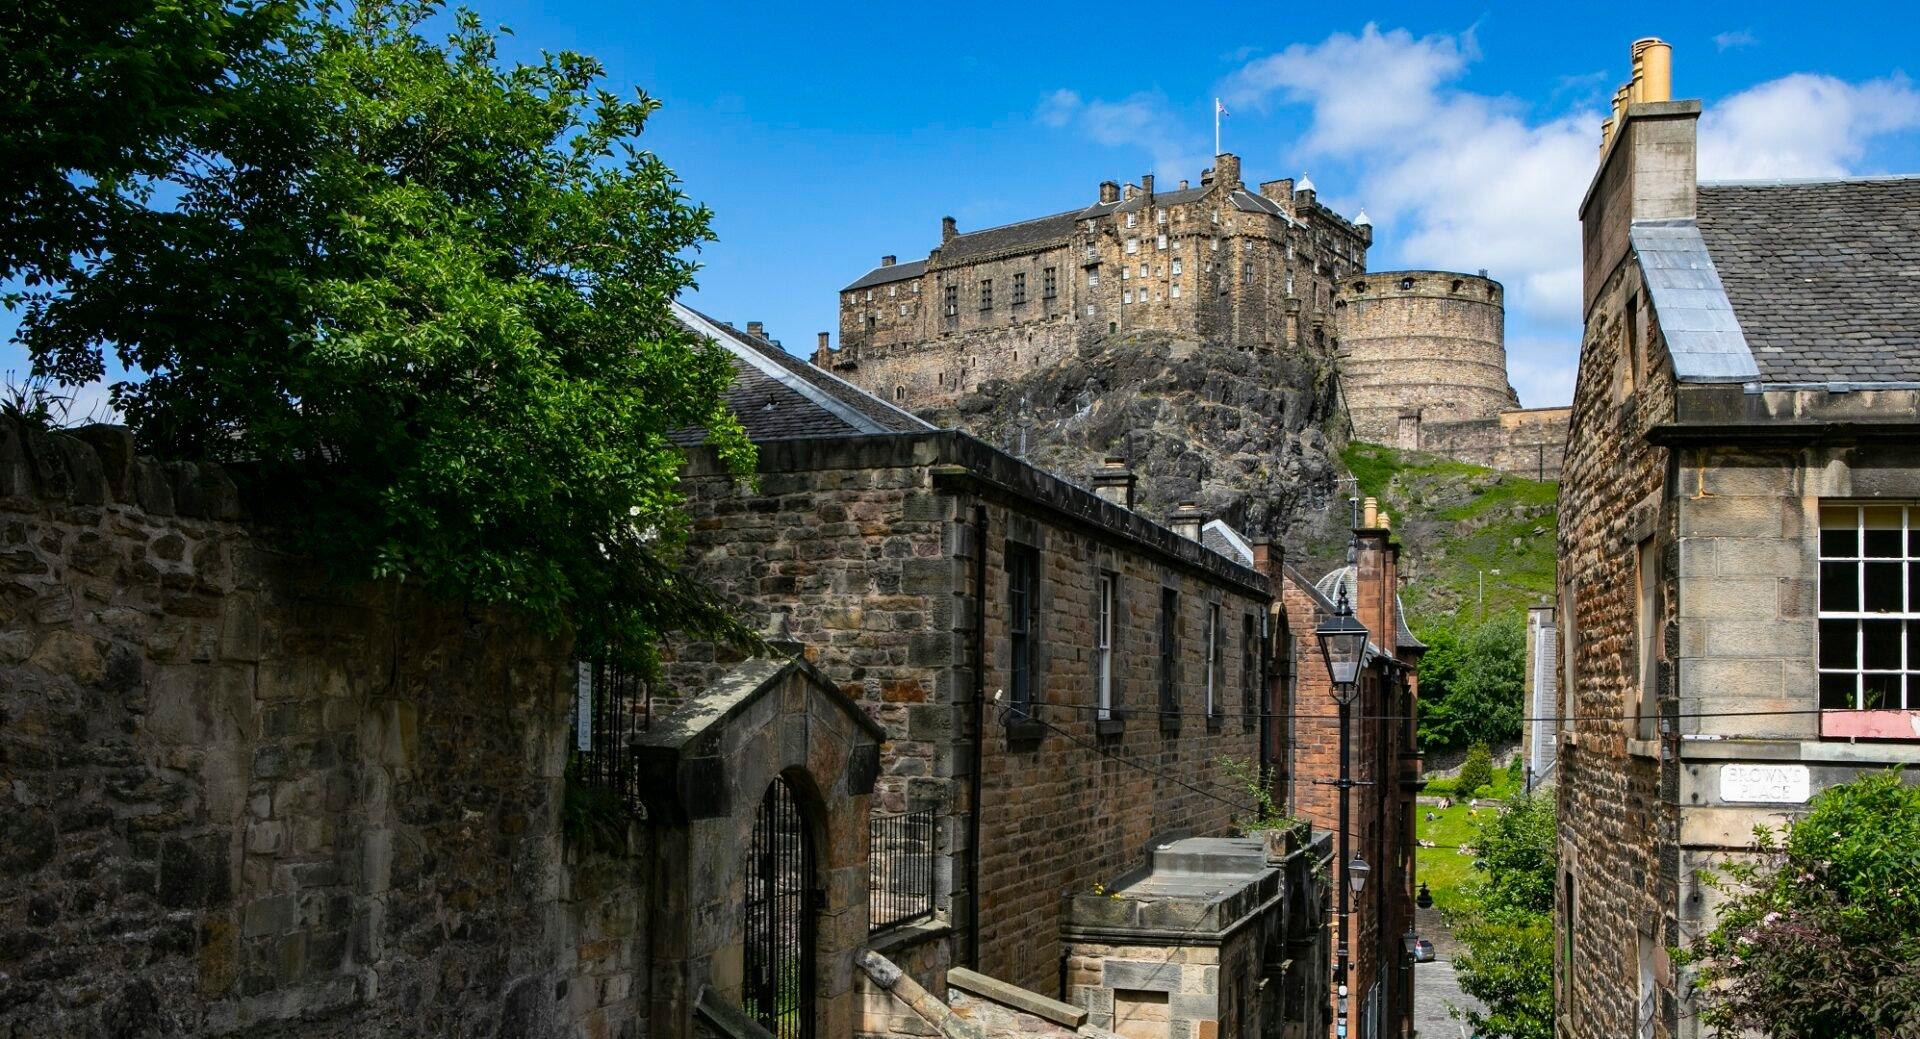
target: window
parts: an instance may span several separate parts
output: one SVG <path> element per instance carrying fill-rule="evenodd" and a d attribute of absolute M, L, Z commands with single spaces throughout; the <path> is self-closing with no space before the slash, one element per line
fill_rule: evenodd
<path fill-rule="evenodd" d="M 957 286 L 949 285 L 944 287 L 944 302 L 945 314 L 950 317 L 957 316 Z"/>
<path fill-rule="evenodd" d="M 1117 574 L 1103 572 L 1099 578 L 1099 597 L 1095 652 L 1095 672 L 1097 717 L 1102 720 L 1112 718 L 1114 682 L 1113 649 L 1117 604 Z"/>
<path fill-rule="evenodd" d="M 1210 247 L 1212 251 L 1218 251 L 1219 247 L 1219 238 L 1210 239 Z"/>
<path fill-rule="evenodd" d="M 1123 304 L 1131 304 L 1133 301 L 1133 291 L 1130 289 L 1124 291 L 1122 300 Z"/>
<path fill-rule="evenodd" d="M 1135 227 L 1137 222 L 1137 213 L 1129 211 L 1125 217 L 1125 226 L 1129 228 Z"/>
<path fill-rule="evenodd" d="M 1012 296 L 1012 302 L 1017 305 L 1026 302 L 1026 272 L 1016 272 L 1013 277 Z"/>
<path fill-rule="evenodd" d="M 916 281 L 911 283 L 910 284 L 910 294 L 918 294 L 920 290 L 920 283 Z"/>
<path fill-rule="evenodd" d="M 1057 297 L 1057 267 L 1046 267 L 1043 271 L 1043 298 L 1052 299 Z"/>
<path fill-rule="evenodd" d="M 1157 249 L 1165 251 L 1168 247 L 1168 238 L 1165 233 L 1157 235 L 1156 241 Z"/>
<path fill-rule="evenodd" d="M 1130 237 L 1126 240 L 1125 251 L 1128 254 L 1134 254 L 1138 252 L 1138 239 Z"/>
<path fill-rule="evenodd" d="M 1290 270 L 1285 273 L 1284 283 L 1285 294 L 1290 297 L 1294 294 L 1294 283 L 1293 274 Z"/>
<path fill-rule="evenodd" d="M 894 391 L 895 401 L 904 401 L 904 386 L 897 384 Z"/>
<path fill-rule="evenodd" d="M 993 309 L 993 292 L 991 279 L 981 279 L 979 286 L 980 303 L 979 310 L 986 311 Z"/>
<path fill-rule="evenodd" d="M 868 289 L 865 294 L 866 301 L 872 301 L 874 298 L 874 293 L 872 289 Z"/>
<path fill-rule="evenodd" d="M 1177 299 L 1181 297 L 1181 284 L 1176 283 L 1171 286 L 1171 297 Z"/>
<path fill-rule="evenodd" d="M 1641 541 L 1636 552 L 1637 617 L 1636 629 L 1638 668 L 1637 696 L 1634 707 L 1635 725 L 1632 735 L 1643 740 L 1654 738 L 1656 714 L 1658 705 L 1657 666 L 1660 656 L 1660 636 L 1662 605 L 1659 553 L 1656 540 L 1649 538 Z"/>
<path fill-rule="evenodd" d="M 1827 710 L 1920 710 L 1920 506 L 1874 504 L 1855 505 L 1823 504 L 1820 516 L 1819 640 L 1818 655 L 1821 707 Z"/>
<path fill-rule="evenodd" d="M 1224 630 L 1220 604 L 1213 603 L 1208 605 L 1207 624 L 1207 673 L 1205 687 L 1205 712 L 1210 718 L 1218 716 L 1221 708 L 1220 695 L 1223 691 L 1224 647 Z"/>
<path fill-rule="evenodd" d="M 1638 293 L 1629 296 L 1626 306 L 1627 314 L 1625 351 L 1627 355 L 1623 360 L 1624 391 L 1631 394 L 1642 381 L 1642 371 L 1639 338 L 1640 327 L 1637 318 L 1640 307 Z"/>
<path fill-rule="evenodd" d="M 907 313 L 907 304 L 901 303 L 898 308 L 899 315 L 904 317 Z"/>
<path fill-rule="evenodd" d="M 1255 616 L 1249 613 L 1243 616 L 1241 676 L 1243 726 L 1250 729 L 1258 714 L 1259 662 L 1259 642 Z"/>
<path fill-rule="evenodd" d="M 1654 944 L 1650 935 L 1643 933 L 1639 935 L 1637 952 L 1638 970 L 1638 1003 L 1636 1017 L 1636 1036 L 1640 1039 L 1654 1039 L 1654 1025 L 1658 995 L 1654 974 Z"/>
<path fill-rule="evenodd" d="M 1167 215 L 1165 209 L 1156 209 L 1156 223 L 1164 226 L 1167 222 Z"/>
<path fill-rule="evenodd" d="M 1254 250 L 1254 242 L 1250 239 L 1245 241 L 1244 246 L 1244 252 L 1251 254 Z"/>
<path fill-rule="evenodd" d="M 1577 661 L 1578 631 L 1576 618 L 1577 600 L 1577 580 L 1569 578 L 1561 588 L 1559 617 L 1561 650 L 1562 654 L 1560 692 L 1562 699 L 1560 714 L 1562 732 L 1570 731 L 1577 677 L 1576 666 Z"/>
<path fill-rule="evenodd" d="M 1128 266 L 1124 266 L 1121 268 L 1123 281 L 1130 280 L 1132 276 L 1132 268 Z"/>
<path fill-rule="evenodd" d="M 1399 283 L 1399 288 L 1404 291 L 1409 291 L 1413 289 L 1414 285 L 1414 279 L 1410 278 L 1403 278 Z"/>
<path fill-rule="evenodd" d="M 888 296 L 891 298 L 895 296 L 897 286 L 893 285 L 889 285 L 887 291 Z"/>
<path fill-rule="evenodd" d="M 1099 273 L 1097 269 L 1089 269 L 1087 276 L 1088 280 L 1087 283 L 1089 288 L 1097 287 L 1100 284 Z"/>
<path fill-rule="evenodd" d="M 1171 263 L 1171 274 L 1176 277 L 1182 274 L 1183 268 L 1182 261 L 1176 258 Z"/>
<path fill-rule="evenodd" d="M 1244 285 L 1252 285 L 1254 281 L 1254 268 L 1252 264 L 1247 263 L 1242 266 L 1242 280 Z"/>
<path fill-rule="evenodd" d="M 1034 599 L 1037 575 L 1037 552 L 1031 547 L 1009 542 L 1006 548 L 1006 565 L 1008 580 L 1009 691 L 1013 712 L 1030 717 L 1033 700 L 1033 627 Z"/>
<path fill-rule="evenodd" d="M 1163 725 L 1177 724 L 1177 650 L 1179 595 L 1176 589 L 1162 588 L 1159 633 L 1159 707 Z"/>
<path fill-rule="evenodd" d="M 1143 262 L 1139 266 L 1139 276 L 1145 278 L 1149 276 L 1149 265 Z"/>

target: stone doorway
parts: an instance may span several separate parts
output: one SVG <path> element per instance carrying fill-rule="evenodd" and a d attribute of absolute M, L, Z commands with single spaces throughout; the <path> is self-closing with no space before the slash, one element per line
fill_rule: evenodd
<path fill-rule="evenodd" d="M 812 836 L 794 792 L 783 776 L 770 783 L 760 803 L 742 867 L 746 882 L 743 1009 L 778 1039 L 813 1039 L 815 1014 L 815 907 L 812 898 L 815 857 Z"/>

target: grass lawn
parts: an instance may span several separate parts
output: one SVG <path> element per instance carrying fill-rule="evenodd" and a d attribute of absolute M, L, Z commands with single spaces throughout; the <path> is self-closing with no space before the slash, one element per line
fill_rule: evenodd
<path fill-rule="evenodd" d="M 1479 822 L 1497 810 L 1491 807 L 1475 809 L 1464 801 L 1456 801 L 1452 808 L 1416 804 L 1416 831 L 1418 838 L 1442 846 L 1431 848 L 1421 847 L 1416 850 L 1416 883 L 1426 882 L 1438 908 L 1450 915 L 1461 906 L 1464 889 L 1475 881 L 1476 873 L 1471 864 L 1476 856 L 1456 850 L 1457 846 L 1471 846 L 1478 842 Z M 1504 770 L 1495 769 L 1489 797 L 1482 801 L 1503 800 L 1514 792 L 1515 782 Z M 1429 812 L 1436 817 L 1430 821 L 1425 818 Z"/>

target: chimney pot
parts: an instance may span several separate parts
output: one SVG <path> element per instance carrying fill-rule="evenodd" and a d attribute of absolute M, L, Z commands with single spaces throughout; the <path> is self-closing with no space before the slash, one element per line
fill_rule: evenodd
<path fill-rule="evenodd" d="M 1378 527 L 1379 512 L 1377 498 L 1369 496 L 1364 499 L 1362 509 L 1361 526 L 1366 529 L 1374 529 Z"/>
<path fill-rule="evenodd" d="M 765 338 L 765 329 L 762 321 L 751 320 L 747 322 L 747 330 L 749 334 L 758 337 Z"/>
<path fill-rule="evenodd" d="M 1134 473 L 1128 468 L 1126 460 L 1119 456 L 1106 456 L 1101 468 L 1095 473 L 1092 480 L 1094 493 L 1103 500 L 1131 511 L 1134 507 L 1134 498 L 1137 481 Z"/>
<path fill-rule="evenodd" d="M 1631 47 L 1633 78 L 1632 100 L 1637 103 L 1665 102 L 1671 100 L 1671 46 L 1654 36 L 1635 41 Z"/>
<path fill-rule="evenodd" d="M 957 227 L 955 218 L 947 216 L 942 218 L 942 242 L 944 243 L 957 236 Z"/>
<path fill-rule="evenodd" d="M 1201 541 L 1202 529 L 1209 518 L 1196 501 L 1182 501 L 1169 519 L 1168 526 L 1176 533 L 1190 540 L 1197 542 Z"/>
<path fill-rule="evenodd" d="M 825 331 L 817 332 L 818 340 L 818 346 L 821 351 L 826 351 L 829 347 L 829 333 Z"/>
<path fill-rule="evenodd" d="M 889 267 L 895 265 L 897 257 L 894 255 L 885 255 L 881 257 L 880 264 L 883 267 Z"/>

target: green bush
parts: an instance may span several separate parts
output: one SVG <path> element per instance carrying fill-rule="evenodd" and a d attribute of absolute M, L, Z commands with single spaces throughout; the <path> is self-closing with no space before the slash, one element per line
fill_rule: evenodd
<path fill-rule="evenodd" d="M 1468 754 L 1460 769 L 1455 789 L 1465 792 L 1470 796 L 1476 791 L 1492 783 L 1493 773 L 1490 750 L 1485 743 L 1475 743 L 1469 750 Z"/>
<path fill-rule="evenodd" d="M 1898 769 L 1872 773 L 1819 794 L 1805 817 L 1783 832 L 1760 827 L 1755 833 L 1771 862 L 1731 866 L 1717 883 L 1730 894 L 1715 928 L 1687 948 L 1685 959 L 1699 965 L 1698 997 L 1702 1021 L 1721 1037 L 1756 1034 L 1773 1039 L 1808 1036 L 1838 1039 L 1920 1035 L 1920 866 L 1920 787 L 1908 785 Z"/>
<path fill-rule="evenodd" d="M 1552 913 L 1556 872 L 1556 808 L 1553 798 L 1521 795 L 1508 800 L 1501 811 L 1482 820 L 1476 840 L 1481 881 L 1470 890 L 1471 907 L 1461 918 L 1457 932 L 1466 949 L 1456 961 L 1461 989 L 1484 1003 L 1486 1011 L 1469 1010 L 1462 1015 L 1478 1034 L 1503 1039 L 1551 1039 L 1554 1033 Z"/>
<path fill-rule="evenodd" d="M 1457 780 L 1442 777 L 1426 781 L 1424 793 L 1435 795 L 1452 795 L 1457 789 Z"/>
<path fill-rule="evenodd" d="M 1520 735 L 1524 701 L 1525 637 L 1523 623 L 1516 617 L 1499 617 L 1474 627 L 1458 629 L 1442 625 L 1420 631 L 1420 638 L 1430 646 L 1420 664 L 1419 742 L 1423 749 L 1449 748 L 1514 740 Z"/>

